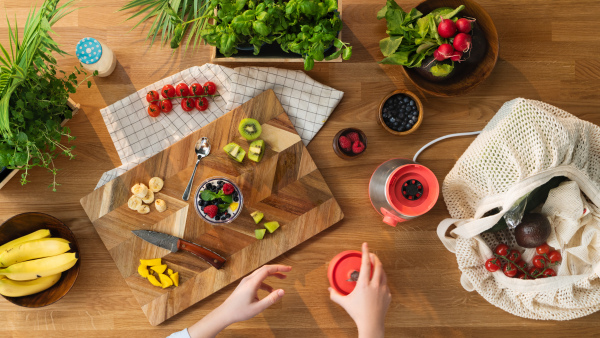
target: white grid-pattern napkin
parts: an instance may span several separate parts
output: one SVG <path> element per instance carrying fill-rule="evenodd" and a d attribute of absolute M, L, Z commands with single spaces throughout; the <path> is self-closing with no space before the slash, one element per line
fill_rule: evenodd
<path fill-rule="evenodd" d="M 103 174 L 96 189 L 122 174 L 196 130 L 208 124 L 229 111 L 268 89 L 273 89 L 304 143 L 308 144 L 324 124 L 343 96 L 343 92 L 321 84 L 315 81 L 302 72 L 268 67 L 242 67 L 234 69 L 212 64 L 206 64 L 199 67 L 193 67 L 157 82 L 101 110 L 103 118 L 121 161 L 122 165 Z M 219 96 L 209 100 L 209 108 L 203 112 L 196 111 L 184 112 L 178 99 L 173 100 L 173 111 L 155 118 L 150 117 L 146 112 L 149 104 L 146 100 L 146 93 L 151 90 L 159 91 L 166 84 L 174 85 L 183 82 L 189 85 L 195 82 L 202 84 L 210 80 L 216 84 Z"/>

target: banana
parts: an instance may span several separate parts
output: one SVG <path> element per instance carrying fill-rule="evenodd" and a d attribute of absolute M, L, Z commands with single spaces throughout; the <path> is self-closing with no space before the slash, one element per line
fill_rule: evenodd
<path fill-rule="evenodd" d="M 138 207 L 142 205 L 142 199 L 139 197 L 135 195 L 132 195 L 128 201 L 128 207 L 133 210 L 137 210 Z"/>
<path fill-rule="evenodd" d="M 11 241 L 0 246 L 0 252 L 3 252 L 17 246 L 22 243 L 33 240 L 50 237 L 50 231 L 47 229 L 41 229 L 39 230 Z"/>
<path fill-rule="evenodd" d="M 21 245 L 0 253 L 0 267 L 6 267 L 16 263 L 22 262 L 34 259 L 58 255 L 69 251 L 71 248 L 70 242 L 61 238 L 44 238 L 42 239 L 34 240 L 23 243 Z"/>
<path fill-rule="evenodd" d="M 149 184 L 149 189 L 154 192 L 158 192 L 162 189 L 164 185 L 164 181 L 160 178 L 158 177 L 154 177 L 150 179 Z"/>
<path fill-rule="evenodd" d="M 10 279 L 17 281 L 22 281 L 31 280 L 56 274 L 67 270 L 74 266 L 78 259 L 78 253 L 63 253 L 63 254 L 14 264 L 4 269 L 0 269 L 0 275 L 4 275 Z"/>
<path fill-rule="evenodd" d="M 148 204 L 154 202 L 154 192 L 150 190 L 148 190 L 147 194 L 143 199 L 142 197 L 142 202 Z"/>
<path fill-rule="evenodd" d="M 147 195 L 148 191 L 148 187 L 142 183 L 138 184 L 136 184 L 131 188 L 131 192 L 135 195 L 141 198 L 143 198 Z"/>
<path fill-rule="evenodd" d="M 51 275 L 44 277 L 38 278 L 34 280 L 28 281 L 14 281 L 8 278 L 0 279 L 0 294 L 9 297 L 21 297 L 31 295 L 45 290 L 51 287 L 58 282 L 60 278 L 62 273 L 56 273 L 58 274 Z"/>
<path fill-rule="evenodd" d="M 150 212 L 150 208 L 146 205 L 141 205 L 137 208 L 137 212 L 141 214 L 146 214 Z"/>
<path fill-rule="evenodd" d="M 156 210 L 160 212 L 164 212 L 167 208 L 166 202 L 164 200 L 160 199 L 156 199 L 155 204 Z"/>

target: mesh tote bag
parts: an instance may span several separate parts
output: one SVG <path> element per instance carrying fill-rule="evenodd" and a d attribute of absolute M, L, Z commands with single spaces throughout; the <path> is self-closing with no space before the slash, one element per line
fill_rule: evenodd
<path fill-rule="evenodd" d="M 567 320 L 588 315 L 600 309 L 600 265 L 600 183 L 600 128 L 546 103 L 519 98 L 506 102 L 460 158 L 445 179 L 442 190 L 451 218 L 441 222 L 438 227 L 438 235 L 448 250 L 456 254 L 458 266 L 462 273 L 461 284 L 467 291 L 476 291 L 492 304 L 510 313 L 525 318 L 549 320 Z M 484 262 L 493 256 L 493 249 L 500 243 L 505 243 L 523 253 L 523 259 L 530 263 L 536 249 L 523 249 L 517 245 L 511 230 L 505 229 L 498 232 L 488 232 L 520 198 L 548 182 L 555 177 L 567 178 L 556 188 L 551 190 L 541 212 L 548 217 L 553 229 L 547 243 L 561 252 L 563 258 L 555 277 L 531 280 L 505 277 L 501 269 L 492 273 L 485 269 Z"/>

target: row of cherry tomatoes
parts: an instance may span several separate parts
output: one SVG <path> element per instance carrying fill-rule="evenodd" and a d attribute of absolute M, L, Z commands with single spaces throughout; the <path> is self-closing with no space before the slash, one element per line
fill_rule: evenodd
<path fill-rule="evenodd" d="M 521 259 L 521 253 L 517 250 L 509 248 L 507 244 L 501 243 L 494 250 L 494 257 L 487 260 L 485 264 L 486 269 L 491 272 L 502 270 L 507 277 L 514 277 L 522 279 L 532 279 L 556 276 L 556 271 L 550 267 L 557 265 L 562 261 L 562 257 L 559 251 L 553 249 L 545 243 L 535 248 L 537 255 L 532 258 L 532 266 L 528 267 L 527 263 Z"/>
<path fill-rule="evenodd" d="M 204 111 L 208 108 L 209 104 L 206 96 L 211 96 L 216 94 L 216 85 L 212 82 L 206 82 L 203 86 L 198 83 L 194 83 L 190 86 L 184 83 L 179 83 L 175 88 L 171 85 L 166 85 L 162 88 L 161 93 L 164 99 L 161 99 L 159 93 L 154 90 L 149 91 L 146 96 L 146 99 L 150 104 L 148 108 L 148 113 L 151 117 L 155 117 L 159 116 L 161 112 L 166 113 L 171 112 L 173 107 L 171 99 L 177 98 L 181 98 L 182 109 L 187 112 L 191 111 L 195 108 L 200 111 Z"/>

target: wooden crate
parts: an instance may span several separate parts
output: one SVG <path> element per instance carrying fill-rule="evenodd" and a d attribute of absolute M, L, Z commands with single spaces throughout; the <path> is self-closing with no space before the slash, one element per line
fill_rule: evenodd
<path fill-rule="evenodd" d="M 12 170 L 8 170 L 8 172 L 3 171 L 5 170 L 0 171 L 0 189 L 2 189 L 6 183 L 10 180 L 16 175 L 19 170 L 18 169 L 14 169 Z M 80 108 L 79 104 L 74 102 L 71 98 L 69 98 L 67 104 L 72 110 L 74 115 L 77 113 Z M 69 120 L 70 119 L 64 119 L 60 126 L 64 126 Z"/>
<path fill-rule="evenodd" d="M 294 53 L 286 53 L 276 44 L 271 45 L 266 45 L 262 47 L 259 55 L 254 55 L 252 50 L 248 51 L 240 50 L 235 54 L 230 57 L 226 57 L 218 51 L 218 50 L 215 46 L 211 46 L 211 62 L 272 62 L 270 63 L 279 62 L 294 62 L 303 63 L 304 61 L 301 55 Z M 332 60 L 314 61 L 317 62 L 342 62 L 342 57 L 341 55 L 337 58 Z M 338 0 L 338 10 L 340 15 L 340 19 L 342 19 L 342 0 Z M 333 47 L 330 51 L 325 53 L 326 57 L 336 52 L 339 48 Z M 342 40 L 342 31 L 340 31 L 338 35 L 338 39 Z"/>

